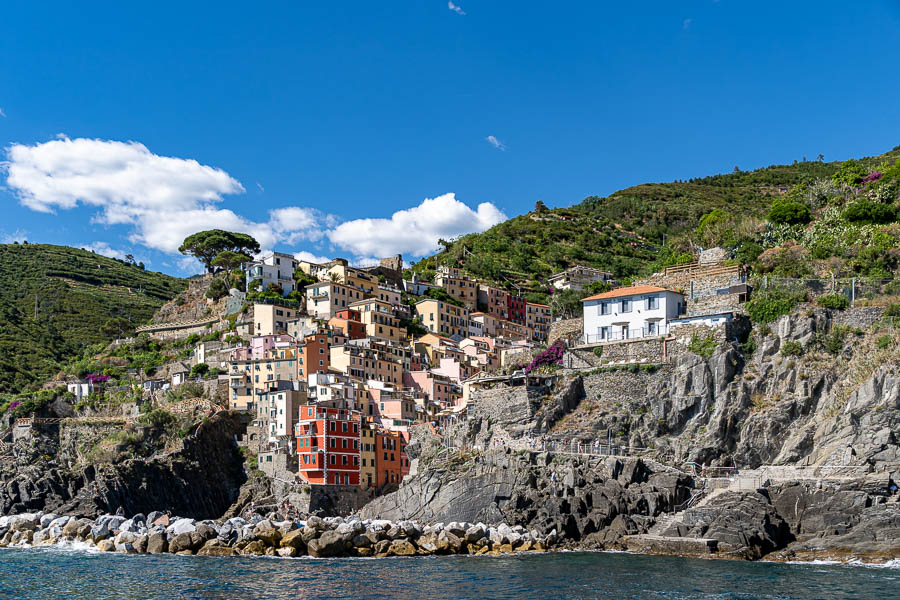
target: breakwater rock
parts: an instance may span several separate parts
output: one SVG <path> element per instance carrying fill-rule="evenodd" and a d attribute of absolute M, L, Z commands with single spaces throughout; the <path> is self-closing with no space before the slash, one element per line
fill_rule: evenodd
<path fill-rule="evenodd" d="M 121 516 L 103 515 L 94 520 L 39 512 L 0 517 L 0 547 L 25 547 L 71 543 L 85 543 L 101 551 L 131 554 L 170 554 L 212 556 L 255 555 L 294 557 L 306 555 L 319 558 L 349 556 L 367 557 L 416 556 L 438 554 L 494 554 L 516 552 L 544 552 L 560 541 L 555 531 L 545 535 L 517 526 L 505 525 L 489 526 L 482 523 L 455 522 L 424 525 L 411 521 L 362 520 L 358 517 L 340 518 L 309 517 L 306 521 L 275 521 L 255 514 L 249 521 L 236 516 L 221 523 L 183 518 L 171 518 L 161 513 L 139 514 L 127 519 Z"/>

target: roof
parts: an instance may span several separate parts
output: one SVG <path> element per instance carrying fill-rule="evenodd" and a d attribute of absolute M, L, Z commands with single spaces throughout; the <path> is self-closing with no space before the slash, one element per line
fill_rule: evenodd
<path fill-rule="evenodd" d="M 613 298 L 637 295 L 658 292 L 674 292 L 668 289 L 654 286 L 643 285 L 627 287 L 617 289 L 587 297 L 582 299 L 582 302 L 593 300 Z"/>

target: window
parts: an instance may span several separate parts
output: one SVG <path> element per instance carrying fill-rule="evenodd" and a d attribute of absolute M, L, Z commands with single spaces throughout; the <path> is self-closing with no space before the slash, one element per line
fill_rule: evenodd
<path fill-rule="evenodd" d="M 605 302 L 601 302 L 600 305 L 600 314 L 603 315 L 607 315 L 611 313 L 610 309 L 611 303 Z"/>
<path fill-rule="evenodd" d="M 331 431 L 335 431 L 336 429 L 336 425 L 334 421 L 330 421 L 329 424 L 329 430 Z"/>
<path fill-rule="evenodd" d="M 345 454 L 343 457 L 342 455 L 342 465 L 347 465 L 348 463 L 348 458 Z"/>
<path fill-rule="evenodd" d="M 346 433 L 348 430 L 348 425 L 346 422 L 342 422 L 342 432 Z"/>
<path fill-rule="evenodd" d="M 647 298 L 647 310 L 655 310 L 659 308 L 659 297 L 655 296 L 651 296 Z"/>
<path fill-rule="evenodd" d="M 652 335 L 657 335 L 657 322 L 653 321 L 648 321 L 647 324 L 647 335 L 654 336 Z"/>
<path fill-rule="evenodd" d="M 632 310 L 632 300 L 630 299 L 623 299 L 622 302 L 622 312 L 624 313 L 631 312 Z"/>
<path fill-rule="evenodd" d="M 346 439 L 342 439 L 342 447 L 343 449 L 347 449 L 347 439 L 345 438 Z"/>
<path fill-rule="evenodd" d="M 334 454 L 331 454 L 330 457 L 329 462 L 331 465 L 335 465 L 336 463 L 336 458 Z"/>

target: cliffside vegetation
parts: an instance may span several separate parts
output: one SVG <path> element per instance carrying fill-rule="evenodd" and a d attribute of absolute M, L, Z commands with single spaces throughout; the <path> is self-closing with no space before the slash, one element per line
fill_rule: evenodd
<path fill-rule="evenodd" d="M 91 344 L 104 343 L 147 321 L 162 304 L 175 296 L 187 286 L 184 280 L 144 269 L 139 265 L 98 255 L 88 251 L 62 246 L 35 244 L 0 244 L 0 393 L 17 393 L 34 388 L 60 370 L 60 366 Z"/>
<path fill-rule="evenodd" d="M 652 273 L 666 266 L 690 261 L 700 247 L 723 246 L 734 260 L 753 266 L 758 273 L 781 277 L 821 276 L 826 277 L 852 276 L 891 279 L 897 270 L 900 241 L 897 200 L 900 187 L 900 146 L 883 155 L 842 162 L 806 161 L 730 173 L 684 181 L 644 184 L 618 191 L 605 198 L 590 197 L 572 207 L 549 209 L 539 202 L 532 212 L 506 221 L 481 234 L 471 234 L 452 241 L 442 241 L 443 251 L 416 263 L 411 269 L 429 280 L 438 265 L 464 266 L 472 275 L 510 287 L 519 286 L 533 301 L 547 301 L 548 291 L 543 281 L 552 273 L 577 264 L 605 269 L 624 281 Z"/>

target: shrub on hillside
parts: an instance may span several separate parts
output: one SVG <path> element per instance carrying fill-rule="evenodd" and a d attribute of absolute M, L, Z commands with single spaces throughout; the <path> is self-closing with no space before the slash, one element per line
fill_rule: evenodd
<path fill-rule="evenodd" d="M 897 211 L 892 205 L 866 200 L 857 200 L 849 205 L 843 212 L 843 218 L 849 222 L 860 223 L 884 224 L 893 222 L 897 220 Z"/>
<path fill-rule="evenodd" d="M 530 364 L 526 367 L 525 372 L 529 373 L 534 370 L 545 366 L 550 367 L 558 365 L 562 363 L 562 359 L 565 352 L 565 345 L 560 339 L 552 345 L 534 357 Z"/>
<path fill-rule="evenodd" d="M 831 294 L 822 296 L 817 299 L 817 304 L 824 308 L 842 310 L 846 309 L 849 305 L 849 299 L 845 296 L 841 294 Z"/>
<path fill-rule="evenodd" d="M 206 297 L 216 301 L 228 295 L 228 287 L 224 281 L 220 278 L 216 277 L 210 283 L 210 285 L 206 293 Z"/>
<path fill-rule="evenodd" d="M 755 269 L 761 273 L 769 273 L 781 277 L 802 277 L 812 273 L 809 251 L 803 246 L 787 240 L 783 245 L 768 249 L 758 256 Z"/>
<path fill-rule="evenodd" d="M 176 419 L 172 413 L 162 409 L 154 409 L 142 415 L 139 419 L 140 422 L 158 428 L 163 428 L 175 423 Z"/>
<path fill-rule="evenodd" d="M 886 349 L 892 347 L 894 344 L 893 338 L 889 335 L 885 335 L 877 338 L 876 344 L 879 349 Z"/>
<path fill-rule="evenodd" d="M 768 219 L 771 223 L 792 225 L 795 224 L 804 224 L 810 221 L 811 215 L 809 207 L 802 203 L 786 198 L 780 198 L 773 201 L 768 214 Z"/>
<path fill-rule="evenodd" d="M 747 311 L 752 321 L 759 323 L 769 323 L 784 315 L 789 314 L 799 303 L 807 301 L 808 297 L 806 290 L 789 290 L 776 289 L 757 292 L 747 304 Z"/>
<path fill-rule="evenodd" d="M 783 356 L 799 356 L 803 354 L 803 348 L 802 344 L 796 341 L 788 340 L 783 343 L 781 347 L 780 352 Z"/>
<path fill-rule="evenodd" d="M 192 377 L 203 377 L 208 374 L 209 370 L 209 366 L 205 363 L 198 363 L 192 367 L 189 375 Z"/>

